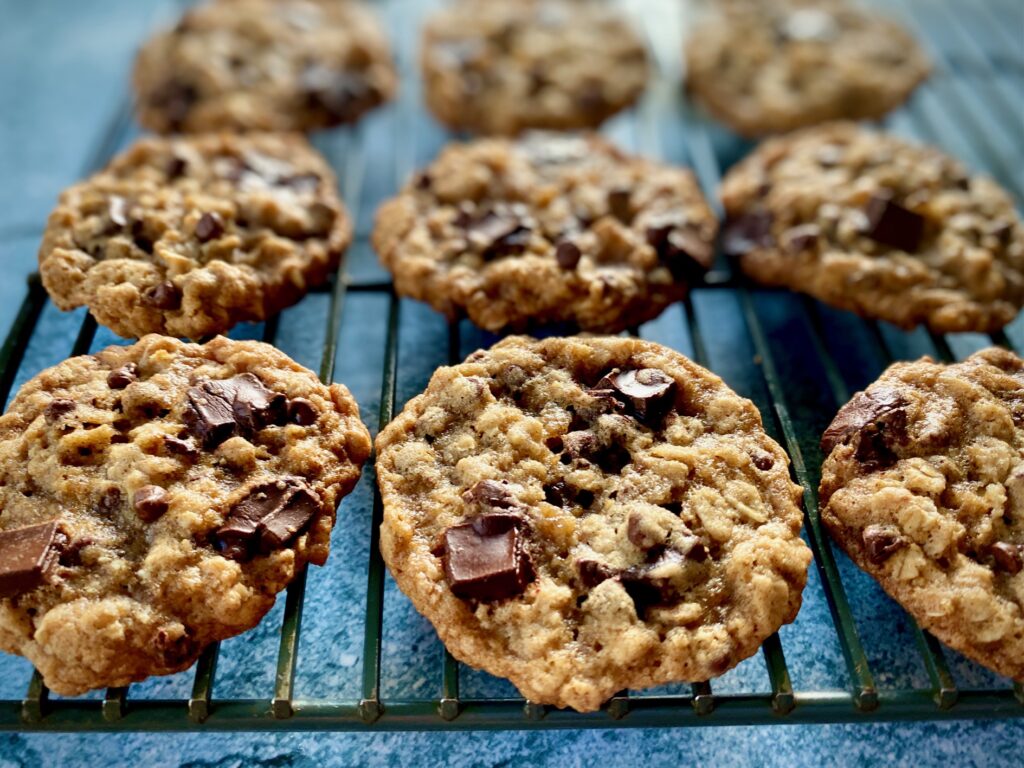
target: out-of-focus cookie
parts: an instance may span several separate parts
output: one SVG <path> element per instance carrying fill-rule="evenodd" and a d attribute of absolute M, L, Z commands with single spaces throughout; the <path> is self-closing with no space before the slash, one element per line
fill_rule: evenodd
<path fill-rule="evenodd" d="M 351 237 L 351 222 L 337 194 L 334 174 L 320 155 L 299 134 L 220 135 L 142 139 L 94 176 L 65 190 L 49 219 L 39 253 L 41 278 L 54 303 L 64 311 L 85 305 L 99 322 L 126 338 L 156 332 L 196 339 L 228 330 L 238 322 L 262 320 L 299 300 L 309 289 L 323 283 L 335 268 Z"/>
<path fill-rule="evenodd" d="M 644 90 L 649 72 L 645 45 L 622 13 L 604 3 L 581 0 L 460 0 L 432 15 L 424 28 L 421 55 L 427 103 L 438 119 L 453 129 L 484 133 L 513 134 L 526 129 L 574 129 L 595 127 L 609 117 L 632 104 Z"/>
<path fill-rule="evenodd" d="M 990 348 L 958 364 L 942 365 L 928 359 L 893 365 L 875 382 L 841 409 L 821 441 L 826 457 L 821 484 L 822 519 L 840 546 L 924 627 L 945 643 L 991 669 L 1018 680 L 1024 680 L 1024 432 L 1024 361 L 1007 350 Z"/>
<path fill-rule="evenodd" d="M 804 130 L 767 141 L 729 172 L 720 190 L 728 221 L 723 226 L 724 250 L 738 257 L 742 270 L 758 281 L 802 291 L 832 305 L 910 328 L 922 323 L 937 332 L 994 331 L 1012 321 L 1024 303 L 1024 228 L 1009 195 L 988 177 L 970 174 L 959 162 L 937 150 L 843 122 Z"/>
<path fill-rule="evenodd" d="M 424 393 L 413 399 L 377 439 L 377 471 L 384 507 L 380 549 L 398 585 L 433 624 L 450 651 L 460 660 L 511 680 L 530 701 L 590 711 L 621 689 L 646 687 L 672 681 L 703 681 L 720 674 L 755 652 L 765 638 L 797 615 L 811 554 L 801 538 L 800 488 L 791 482 L 785 452 L 765 434 L 755 405 L 732 392 L 717 376 L 661 345 L 628 338 L 510 338 L 456 366 L 438 369 Z"/>
<path fill-rule="evenodd" d="M 597 136 L 569 136 L 534 132 L 519 140 L 489 138 L 449 147 L 379 210 L 372 241 L 384 265 L 393 273 L 398 292 L 425 301 L 452 318 L 464 310 L 476 324 L 489 330 L 564 322 L 592 331 L 615 332 L 655 317 L 670 303 L 679 299 L 712 262 L 716 221 L 690 172 L 624 154 Z"/>
<path fill-rule="evenodd" d="M 130 347 L 112 346 L 94 355 L 75 357 L 39 374 L 22 388 L 0 421 L 0 649 L 28 657 L 54 691 L 71 696 L 97 687 L 118 686 L 187 668 L 209 643 L 248 631 L 274 605 L 275 597 L 308 562 L 322 564 L 327 558 L 337 502 L 353 488 L 372 446 L 353 399 L 343 385 L 323 386 L 316 376 L 267 344 L 217 338 L 202 346 L 152 334 Z"/>
<path fill-rule="evenodd" d="M 369 8 L 355 0 L 218 0 L 188 11 L 174 27 L 159 33 L 143 45 L 136 60 L 134 75 L 139 120 L 146 128 L 161 133 L 224 130 L 307 131 L 355 121 L 364 113 L 391 98 L 397 82 L 387 40 Z"/>
<path fill-rule="evenodd" d="M 930 63 L 916 42 L 902 27 L 888 19 L 837 0 L 735 0 L 717 5 L 720 14 L 696 26 L 686 44 L 687 88 L 713 115 L 747 137 L 785 131 L 830 120 L 878 118 L 903 103 L 930 71 Z"/>

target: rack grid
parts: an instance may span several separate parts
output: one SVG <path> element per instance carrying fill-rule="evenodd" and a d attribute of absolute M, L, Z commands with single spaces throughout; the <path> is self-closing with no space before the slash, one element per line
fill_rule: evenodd
<path fill-rule="evenodd" d="M 716 367 L 697 303 L 725 299 L 735 309 L 753 360 L 738 354 L 731 360 L 766 393 L 761 408 L 767 429 L 790 453 L 794 480 L 804 487 L 805 528 L 834 632 L 844 660 L 848 685 L 839 690 L 794 687 L 779 634 L 771 636 L 761 649 L 770 691 L 715 692 L 715 682 L 696 684 L 683 693 L 621 691 L 597 713 L 579 714 L 514 699 L 460 695 L 461 666 L 444 651 L 435 698 L 382 694 L 385 569 L 376 544 L 382 508 L 379 494 L 374 493 L 366 584 L 363 651 L 358 696 L 303 698 L 295 693 L 306 579 L 305 571 L 286 590 L 273 690 L 264 698 L 219 698 L 214 695 L 219 646 L 210 646 L 195 665 L 191 695 L 182 699 L 133 699 L 130 688 L 108 689 L 102 699 L 52 699 L 36 672 L 22 698 L 0 700 L 0 730 L 37 731 L 246 731 L 591 728 L 1009 718 L 1024 716 L 1024 687 L 1006 682 L 980 688 L 959 685 L 941 644 L 910 621 L 928 685 L 892 688 L 878 683 L 882 669 L 869 661 L 836 556 L 819 521 L 816 490 L 821 457 L 813 424 L 822 425 L 852 393 L 850 362 L 866 356 L 884 365 L 916 348 L 950 361 L 988 342 L 1018 350 L 1024 347 L 1024 324 L 1018 322 L 988 338 L 901 333 L 880 323 L 846 318 L 857 326 L 859 350 L 837 343 L 833 312 L 807 297 L 764 290 L 747 283 L 720 257 L 714 269 L 682 305 L 683 328 L 696 362 Z M 1001 181 L 1020 203 L 1024 196 L 1024 105 L 1024 9 L 998 0 L 970 4 L 948 0 L 903 0 L 885 7 L 903 19 L 927 43 L 937 67 L 932 79 L 883 127 L 938 144 Z M 719 129 L 685 102 L 679 83 L 678 35 L 666 35 L 664 9 L 656 0 L 627 2 L 646 28 L 659 72 L 642 104 L 630 115 L 613 121 L 615 136 L 642 153 L 692 167 L 711 201 L 723 171 L 751 147 Z M 356 277 L 343 265 L 324 288 L 328 301 L 319 375 L 324 382 L 333 381 L 347 296 L 367 293 L 387 300 L 386 329 L 379 407 L 379 427 L 389 422 L 396 409 L 402 303 L 389 282 L 362 268 Z M 395 106 L 392 192 L 445 136 L 424 148 L 423 134 L 441 134 L 422 111 L 416 81 L 414 48 L 416 23 L 426 9 L 414 0 L 378 2 L 395 38 L 404 91 Z M 355 251 L 367 254 L 367 160 L 373 140 L 364 126 L 337 131 L 328 155 L 338 172 L 344 197 L 358 224 Z M 48 299 L 35 274 L 0 354 L 0 403 L 7 402 Z M 817 366 L 813 375 L 792 367 L 775 328 L 767 327 L 763 301 L 784 301 L 806 332 L 805 351 Z M 84 172 L 100 169 L 133 132 L 127 97 L 112 119 Z M 460 360 L 467 336 L 494 341 L 461 321 L 448 325 L 448 362 Z M 96 323 L 85 315 L 71 353 L 87 354 L 97 334 Z M 808 418 L 800 391 L 823 381 L 825 407 Z M 260 326 L 262 339 L 273 344 L 280 324 L 276 316 Z"/>

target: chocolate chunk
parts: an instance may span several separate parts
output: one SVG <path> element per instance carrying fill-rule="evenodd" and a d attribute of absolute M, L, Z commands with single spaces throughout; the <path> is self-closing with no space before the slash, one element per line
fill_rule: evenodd
<path fill-rule="evenodd" d="M 487 602 L 501 600 L 521 594 L 536 577 L 520 526 L 507 523 L 508 514 L 502 514 L 502 521 L 495 525 L 479 519 L 448 528 L 444 535 L 444 568 L 446 577 L 453 594 L 463 599 L 473 599 Z"/>
<path fill-rule="evenodd" d="M 417 172 L 413 178 L 413 187 L 420 190 L 428 190 L 432 187 L 433 181 L 429 173 L 425 172 Z"/>
<path fill-rule="evenodd" d="M 816 247 L 821 235 L 821 230 L 819 226 L 815 224 L 804 224 L 789 229 L 782 233 L 781 238 L 787 249 L 794 253 L 798 253 L 810 250 Z"/>
<path fill-rule="evenodd" d="M 711 244 L 702 239 L 694 228 L 688 225 L 682 217 L 675 213 L 656 216 L 649 220 L 645 233 L 646 240 L 656 251 L 660 260 L 666 265 L 677 279 L 691 281 L 699 279 L 713 263 L 714 252 Z"/>
<path fill-rule="evenodd" d="M 559 480 L 554 483 L 544 486 L 545 497 L 545 501 L 550 504 L 557 507 L 564 507 L 566 503 L 571 500 L 572 496 L 569 486 L 563 481 Z"/>
<path fill-rule="evenodd" d="M 628 224 L 632 221 L 633 215 L 631 208 L 631 190 L 627 188 L 612 188 L 607 194 L 607 202 L 609 213 L 624 224 Z"/>
<path fill-rule="evenodd" d="M 645 551 L 650 549 L 661 542 L 652 538 L 644 529 L 642 516 L 634 512 L 629 515 L 627 523 L 627 538 L 633 545 Z"/>
<path fill-rule="evenodd" d="M 642 617 L 649 607 L 670 602 L 674 595 L 671 580 L 664 572 L 676 564 L 683 564 L 686 558 L 683 554 L 674 549 L 669 548 L 661 551 L 653 562 L 627 568 L 619 576 L 622 585 L 633 601 L 638 615 Z"/>
<path fill-rule="evenodd" d="M 869 525 L 862 531 L 862 538 L 866 554 L 870 562 L 874 564 L 880 564 L 884 562 L 893 554 L 900 549 L 908 545 L 907 539 L 895 528 L 879 525 Z"/>
<path fill-rule="evenodd" d="M 46 422 L 52 424 L 58 422 L 64 417 L 72 413 L 76 410 L 76 403 L 70 399 L 62 398 L 57 398 L 50 401 L 44 409 L 44 417 Z"/>
<path fill-rule="evenodd" d="M 483 245 L 482 256 L 486 259 L 518 254 L 523 252 L 530 240 L 532 229 L 520 220 L 518 216 L 488 212 L 481 218 L 471 223 L 469 229 Z"/>
<path fill-rule="evenodd" d="M 103 491 L 97 503 L 96 510 L 101 515 L 110 518 L 119 513 L 121 508 L 122 495 L 120 489 L 111 485 Z"/>
<path fill-rule="evenodd" d="M 159 309 L 170 310 L 178 309 L 181 305 L 182 296 L 181 292 L 174 283 L 168 280 L 151 287 L 143 295 L 143 299 L 149 304 Z"/>
<path fill-rule="evenodd" d="M 315 424 L 319 417 L 319 412 L 312 402 L 307 399 L 299 397 L 289 400 L 287 406 L 287 417 L 289 422 L 302 426 L 309 426 Z"/>
<path fill-rule="evenodd" d="M 202 214 L 196 226 L 195 233 L 198 240 L 202 243 L 221 237 L 224 233 L 225 229 L 223 218 L 217 212 L 208 212 Z"/>
<path fill-rule="evenodd" d="M 112 223 L 118 227 L 123 228 L 128 226 L 128 207 L 127 202 L 124 198 L 117 195 L 112 195 L 108 202 L 108 214 Z"/>
<path fill-rule="evenodd" d="M 646 368 L 642 369 L 613 370 L 607 374 L 595 385 L 594 390 L 601 391 L 609 391 L 618 399 L 630 408 L 633 415 L 639 420 L 652 424 L 659 420 L 672 406 L 675 392 L 675 381 L 659 369 Z"/>
<path fill-rule="evenodd" d="M 11 598 L 32 590 L 46 583 L 59 560 L 60 554 L 68 540 L 56 520 L 44 523 L 0 532 L 0 598 Z"/>
<path fill-rule="evenodd" d="M 282 424 L 286 417 L 286 398 L 281 394 L 267 389 L 253 373 L 243 373 L 226 380 L 204 380 L 188 390 L 190 405 L 183 414 L 184 423 L 206 449 L 214 448 L 237 433 L 248 438 L 271 424 Z"/>
<path fill-rule="evenodd" d="M 264 553 L 283 548 L 304 530 L 320 510 L 319 497 L 299 478 L 286 477 L 275 481 L 266 482 L 256 486 L 232 508 L 224 523 L 216 532 L 215 541 L 217 547 L 225 556 L 238 560 L 245 560 L 256 551 Z"/>
<path fill-rule="evenodd" d="M 172 130 L 178 130 L 182 127 L 199 95 L 198 91 L 193 85 L 171 78 L 152 94 L 150 102 L 155 108 L 163 112 Z"/>
<path fill-rule="evenodd" d="M 600 115 L 606 113 L 609 108 L 609 102 L 601 83 L 594 80 L 583 82 L 577 96 L 577 103 L 583 112 L 594 115 Z"/>
<path fill-rule="evenodd" d="M 884 466 L 896 461 L 895 445 L 904 443 L 908 440 L 906 408 L 908 404 L 899 391 L 883 386 L 877 386 L 865 392 L 857 393 L 838 413 L 821 439 L 821 449 L 827 456 L 838 444 L 846 444 L 855 436 L 860 435 L 854 457 L 862 463 Z"/>
<path fill-rule="evenodd" d="M 251 373 L 243 373 L 228 380 L 210 383 L 217 385 L 224 396 L 233 396 L 233 409 L 235 417 L 243 434 L 254 433 L 268 426 L 283 424 L 286 418 L 287 403 L 284 395 L 266 388 L 258 378 Z"/>
<path fill-rule="evenodd" d="M 227 399 L 221 396 L 224 387 L 210 387 L 211 381 L 204 381 L 199 386 L 190 388 L 187 393 L 191 405 L 183 412 L 183 421 L 189 430 L 207 450 L 214 448 L 234 435 L 238 427 L 233 410 L 233 398 Z"/>
<path fill-rule="evenodd" d="M 774 460 L 772 456 L 766 453 L 758 453 L 752 457 L 753 463 L 759 470 L 764 471 L 771 469 L 774 465 Z"/>
<path fill-rule="evenodd" d="M 722 249 L 727 255 L 736 257 L 744 255 L 755 248 L 766 247 L 772 244 L 773 238 L 771 234 L 772 214 L 767 211 L 754 211 L 726 221 L 722 228 Z"/>
<path fill-rule="evenodd" d="M 997 568 L 1002 571 L 1012 574 L 1018 574 L 1024 566 L 1024 547 L 1009 542 L 999 541 L 990 546 L 990 552 Z"/>
<path fill-rule="evenodd" d="M 133 494 L 133 507 L 141 520 L 148 522 L 153 522 L 163 515 L 167 511 L 169 504 L 166 491 L 161 487 L 154 485 L 144 485 Z"/>
<path fill-rule="evenodd" d="M 592 588 L 609 579 L 614 577 L 617 573 L 611 567 L 598 561 L 589 559 L 582 559 L 577 561 L 577 567 L 579 570 L 581 583 L 586 587 Z"/>
<path fill-rule="evenodd" d="M 163 438 L 163 443 L 166 450 L 169 453 L 193 459 L 199 456 L 200 452 L 193 441 L 190 439 L 184 439 L 166 434 Z"/>
<path fill-rule="evenodd" d="M 470 504 L 474 503 L 486 508 L 495 509 L 511 509 L 520 505 L 508 487 L 507 483 L 490 480 L 481 480 L 463 493 L 462 497 L 465 502 Z"/>
<path fill-rule="evenodd" d="M 361 112 L 373 105 L 377 96 L 376 88 L 364 78 L 344 71 L 314 64 L 302 72 L 299 79 L 299 85 L 309 107 L 326 113 L 330 118 L 345 122 L 354 121 Z"/>
<path fill-rule="evenodd" d="M 178 155 L 173 155 L 167 167 L 167 171 L 166 172 L 169 180 L 174 180 L 179 178 L 184 175 L 187 169 L 188 165 L 187 161 L 182 157 Z"/>
<path fill-rule="evenodd" d="M 575 269 L 581 259 L 582 253 L 578 246 L 572 242 L 567 240 L 563 240 L 557 244 L 555 251 L 555 255 L 558 265 L 562 268 L 568 270 Z"/>
<path fill-rule="evenodd" d="M 586 431 L 575 431 L 568 433 L 562 437 L 562 441 L 564 449 L 570 456 L 577 459 L 593 457 L 597 452 L 598 448 L 598 442 L 596 437 L 592 432 Z"/>
<path fill-rule="evenodd" d="M 869 225 L 865 233 L 868 237 L 882 244 L 910 253 L 917 251 L 924 232 L 924 217 L 894 202 L 889 194 L 879 192 L 870 198 L 865 211 Z"/>
<path fill-rule="evenodd" d="M 130 362 L 123 366 L 110 372 L 107 378 L 107 385 L 112 389 L 119 390 L 125 388 L 138 379 L 138 369 L 135 363 Z"/>
<path fill-rule="evenodd" d="M 147 232 L 145 222 L 136 218 L 131 223 L 131 231 L 133 242 L 137 248 L 148 254 L 153 254 L 154 242 Z"/>

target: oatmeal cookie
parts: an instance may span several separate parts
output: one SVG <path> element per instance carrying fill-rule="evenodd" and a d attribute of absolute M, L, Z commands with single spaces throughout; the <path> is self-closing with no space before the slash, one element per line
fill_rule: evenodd
<path fill-rule="evenodd" d="M 728 222 L 723 226 L 723 248 L 739 259 L 742 270 L 759 282 L 805 292 L 827 303 L 865 316 L 886 320 L 907 329 L 923 323 L 936 332 L 995 331 L 1013 320 L 1024 301 L 1024 227 L 1008 194 L 987 177 L 972 175 L 957 161 L 937 150 L 846 123 L 835 123 L 768 140 L 726 175 L 721 192 Z"/>
<path fill-rule="evenodd" d="M 464 310 L 476 324 L 488 330 L 563 322 L 591 331 L 615 332 L 657 316 L 666 306 L 684 296 L 689 285 L 711 264 L 717 223 L 690 171 L 623 154 L 599 137 L 532 133 L 518 140 L 492 138 L 448 147 L 430 167 L 415 175 L 398 196 L 380 208 L 372 241 L 400 293 L 424 301 L 453 319 Z"/>
<path fill-rule="evenodd" d="M 191 137 L 143 139 L 113 160 L 106 169 L 64 191 L 48 222 L 39 253 L 41 278 L 54 303 L 64 311 L 85 305 L 99 322 L 126 338 L 156 332 L 196 339 L 228 330 L 238 322 L 262 320 L 299 300 L 310 288 L 324 282 L 337 265 L 351 238 L 351 221 L 336 193 L 334 175 L 322 157 L 299 134 L 252 134 L 237 136 L 211 134 Z"/>
<path fill-rule="evenodd" d="M 253 628 L 307 561 L 322 565 L 328 555 L 336 505 L 353 487 L 372 445 L 353 398 L 342 384 L 323 386 L 316 376 L 267 344 L 217 338 L 202 346 L 152 334 L 129 347 L 112 346 L 94 355 L 75 357 L 39 374 L 22 388 L 0 421 L 0 649 L 28 657 L 53 691 L 72 696 L 97 687 L 126 685 L 150 675 L 174 673 L 191 665 L 206 645 Z"/>
<path fill-rule="evenodd" d="M 688 90 L 715 116 L 743 135 L 754 136 L 789 130 L 831 120 L 878 118 L 902 104 L 930 71 L 929 61 L 916 42 L 901 26 L 883 17 L 836 0 L 766 0 L 734 2 L 719 4 L 720 14 L 698 25 L 688 39 L 685 51 Z"/>
<path fill-rule="evenodd" d="M 617 10 L 603 3 L 580 0 L 461 0 L 438 12 L 427 21 L 420 50 L 427 105 L 440 120 L 453 129 L 494 134 L 514 134 L 526 129 L 574 129 L 595 127 L 609 117 L 633 104 L 644 90 L 649 68 L 645 45 L 631 25 Z"/>
<path fill-rule="evenodd" d="M 1007 350 L 993 348 L 978 353 L 959 364 L 941 365 L 928 358 L 894 365 L 841 409 L 821 441 L 826 455 L 820 488 L 822 520 L 839 545 L 926 629 L 948 645 L 998 673 L 1024 681 L 1024 422 L 1024 361 Z"/>
<path fill-rule="evenodd" d="M 173 28 L 159 33 L 141 47 L 134 72 L 138 119 L 143 126 L 158 133 L 220 131 L 307 131 L 351 122 L 392 97 L 397 82 L 387 40 L 372 13 L 360 2 L 348 0 L 218 0 L 188 11 Z"/>
<path fill-rule="evenodd" d="M 427 387 L 377 438 L 377 473 L 385 508 L 380 548 L 397 584 L 435 627 L 450 651 L 462 661 L 511 680 L 530 701 L 592 711 L 617 691 L 676 681 L 703 681 L 720 674 L 755 652 L 764 639 L 797 614 L 811 553 L 800 537 L 800 488 L 791 482 L 785 452 L 765 434 L 755 405 L 732 392 L 717 376 L 661 345 L 630 338 L 596 337 L 534 339 L 513 336 L 455 366 L 438 369 Z"/>

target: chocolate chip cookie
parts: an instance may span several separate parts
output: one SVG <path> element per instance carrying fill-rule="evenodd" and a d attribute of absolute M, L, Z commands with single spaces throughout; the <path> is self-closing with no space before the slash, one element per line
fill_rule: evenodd
<path fill-rule="evenodd" d="M 28 657 L 54 691 L 72 696 L 102 686 L 118 686 L 187 668 L 209 643 L 248 631 L 274 605 L 275 597 L 308 562 L 322 564 L 327 558 L 337 502 L 354 487 L 372 445 L 353 398 L 343 385 L 323 386 L 313 374 L 267 344 L 217 338 L 201 346 L 151 334 L 129 347 L 112 346 L 95 355 L 72 358 L 38 375 L 23 387 L 0 421 L 0 649 Z"/>
<path fill-rule="evenodd" d="M 844 122 L 805 130 L 765 142 L 726 176 L 721 191 L 727 217 L 722 236 L 725 250 L 738 257 L 743 270 L 757 281 L 805 292 L 829 304 L 909 328 L 923 323 L 936 332 L 993 331 L 1011 322 L 1024 302 L 1024 227 L 1009 195 L 988 177 L 969 174 L 959 162 L 934 149 Z"/>
<path fill-rule="evenodd" d="M 324 282 L 336 266 L 351 237 L 350 219 L 336 193 L 333 173 L 320 155 L 299 134 L 252 134 L 237 136 L 211 134 L 192 137 L 143 139 L 114 159 L 106 169 L 64 191 L 49 220 L 38 256 L 43 283 L 57 307 L 67 310 L 86 305 L 98 322 L 127 338 L 156 332 L 196 339 L 225 331 L 240 321 L 259 321 L 296 302 L 312 287 Z"/>
<path fill-rule="evenodd" d="M 574 129 L 595 127 L 609 117 L 634 103 L 644 90 L 649 70 L 645 45 L 633 28 L 617 10 L 604 4 L 577 0 L 461 0 L 435 13 L 424 26 L 421 56 L 427 104 L 440 121 L 454 129 L 493 134 L 514 134 L 526 129 Z"/>
<path fill-rule="evenodd" d="M 1024 492 L 1024 361 L 1007 350 L 990 348 L 954 365 L 940 365 L 929 358 L 893 365 L 875 382 L 841 409 L 822 439 L 822 449 L 828 456 L 823 467 L 821 486 L 822 520 L 848 555 L 926 628 L 946 644 L 999 673 L 1024 681 Z"/>
<path fill-rule="evenodd" d="M 438 369 L 427 386 L 377 438 L 377 473 L 385 507 L 380 546 L 393 577 L 459 660 L 509 679 L 532 701 L 590 712 L 619 690 L 676 681 L 703 681 L 720 674 L 755 652 L 764 639 L 797 615 L 811 555 L 801 538 L 800 488 L 791 482 L 785 452 L 765 434 L 755 405 L 732 392 L 717 376 L 663 346 L 633 338 L 591 337 L 534 339 L 513 336 L 455 366 Z"/>
<path fill-rule="evenodd" d="M 878 118 L 903 103 L 918 84 L 928 76 L 931 64 L 915 41 L 898 23 L 838 0 L 777 0 L 734 2 L 718 4 L 719 15 L 697 25 L 686 44 L 687 86 L 692 95 L 716 117 L 746 137 L 785 131 L 831 120 Z"/>
<path fill-rule="evenodd" d="M 426 302 L 452 318 L 464 311 L 478 325 L 488 330 L 563 322 L 591 331 L 615 332 L 657 316 L 666 306 L 684 296 L 689 285 L 712 263 L 716 221 L 690 172 L 624 154 L 599 137 L 533 133 L 521 139 L 484 139 L 448 147 L 432 165 L 414 176 L 398 196 L 380 208 L 372 240 L 383 264 L 392 272 L 398 292 Z"/>
<path fill-rule="evenodd" d="M 138 119 L 146 128 L 161 133 L 223 130 L 306 131 L 352 122 L 393 96 L 396 78 L 387 40 L 371 12 L 356 0 L 217 0 L 188 11 L 173 28 L 161 32 L 144 44 L 136 59 L 134 75 Z"/>

